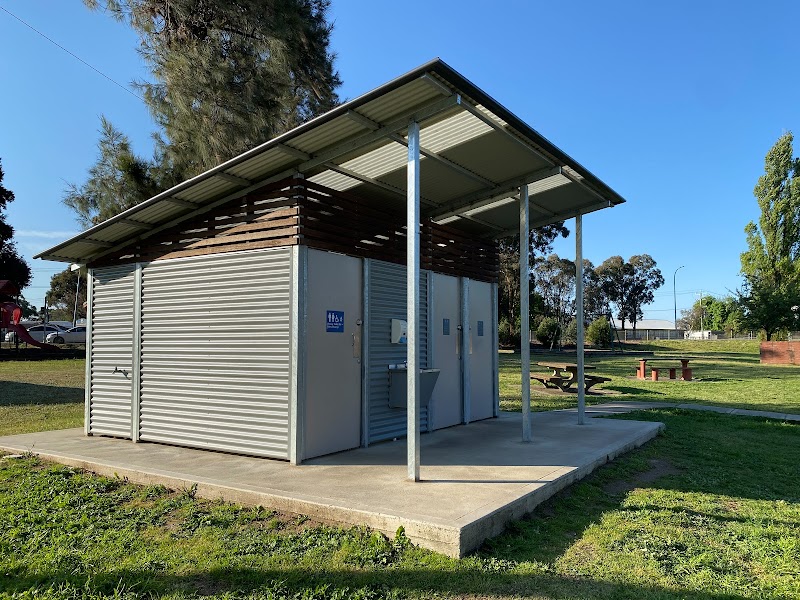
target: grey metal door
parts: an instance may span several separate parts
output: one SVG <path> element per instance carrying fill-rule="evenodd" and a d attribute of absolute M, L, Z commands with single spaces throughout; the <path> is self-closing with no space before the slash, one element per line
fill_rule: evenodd
<path fill-rule="evenodd" d="M 432 312 L 432 331 L 428 333 L 433 337 L 433 355 L 432 368 L 440 369 L 440 375 L 432 396 L 429 408 L 431 414 L 432 430 L 461 424 L 463 416 L 463 402 L 461 390 L 460 321 L 460 305 L 459 278 L 433 272 L 432 277 L 432 304 L 429 308 Z"/>
<path fill-rule="evenodd" d="M 494 416 L 494 360 L 493 353 L 497 351 L 493 343 L 493 306 L 492 299 L 493 295 L 492 284 L 470 280 L 469 285 L 470 345 L 471 349 L 470 364 L 470 399 L 471 405 L 470 420 L 474 421 L 488 418 Z"/>
<path fill-rule="evenodd" d="M 407 418 L 406 409 L 389 408 L 389 364 L 403 363 L 407 358 L 407 345 L 391 343 L 391 319 L 405 320 L 407 316 L 406 309 L 406 267 L 369 258 L 368 262 L 369 280 L 367 294 L 369 328 L 367 377 L 369 388 L 367 392 L 367 442 L 371 443 L 406 436 Z M 427 272 L 420 272 L 420 362 L 423 369 L 428 367 L 428 296 Z M 428 407 L 420 410 L 420 431 L 428 431 Z"/>
<path fill-rule="evenodd" d="M 308 254 L 306 345 L 307 351 L 306 394 L 304 421 L 305 459 L 359 447 L 361 438 L 361 366 L 362 296 L 362 259 L 317 250 L 309 249 Z"/>
<path fill-rule="evenodd" d="M 135 264 L 91 269 L 92 295 L 89 306 L 91 322 L 87 346 L 91 349 L 87 358 L 90 362 L 89 369 L 88 420 L 87 433 L 130 438 L 132 430 L 132 396 L 134 349 L 134 305 L 136 289 Z"/>
<path fill-rule="evenodd" d="M 142 306 L 140 440 L 276 458 L 288 458 L 291 266 L 289 248 L 219 254 L 152 262 L 142 270 Z"/>

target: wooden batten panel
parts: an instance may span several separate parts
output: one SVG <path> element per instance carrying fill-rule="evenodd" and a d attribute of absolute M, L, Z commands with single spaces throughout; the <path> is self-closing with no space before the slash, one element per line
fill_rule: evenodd
<path fill-rule="evenodd" d="M 91 266 L 98 266 L 246 250 L 303 244 L 315 248 L 366 258 L 373 258 L 399 264 L 406 263 L 406 246 L 405 213 L 381 208 L 350 192 L 339 192 L 306 180 L 290 178 L 270 185 L 256 192 L 232 201 L 145 240 L 132 242 L 129 246 L 103 258 Z M 499 263 L 497 242 L 473 237 L 461 231 L 425 220 L 420 227 L 420 263 L 422 268 L 447 274 L 492 282 L 496 281 Z"/>

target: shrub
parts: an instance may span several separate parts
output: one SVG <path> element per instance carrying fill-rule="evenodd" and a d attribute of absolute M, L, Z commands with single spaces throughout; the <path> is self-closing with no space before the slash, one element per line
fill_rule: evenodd
<path fill-rule="evenodd" d="M 520 343 L 520 335 L 518 327 L 513 333 L 509 319 L 505 317 L 500 319 L 498 335 L 500 345 L 504 347 L 517 347 Z"/>
<path fill-rule="evenodd" d="M 557 321 L 553 318 L 549 317 L 545 317 L 540 323 L 536 331 L 536 337 L 541 344 L 545 346 L 549 346 L 558 340 L 558 336 L 560 327 Z"/>
<path fill-rule="evenodd" d="M 573 344 L 577 343 L 577 319 L 572 319 L 565 329 L 563 334 L 561 338 L 562 343 L 569 344 Z"/>
<path fill-rule="evenodd" d="M 586 341 L 592 345 L 605 348 L 611 346 L 611 334 L 609 322 L 606 317 L 600 317 L 590 324 L 586 331 Z"/>

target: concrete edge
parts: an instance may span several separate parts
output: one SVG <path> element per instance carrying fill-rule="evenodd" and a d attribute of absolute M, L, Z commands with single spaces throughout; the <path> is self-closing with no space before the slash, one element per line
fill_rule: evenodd
<path fill-rule="evenodd" d="M 548 485 L 540 487 L 520 498 L 466 525 L 461 528 L 459 558 L 476 549 L 486 540 L 502 533 L 510 522 L 520 519 L 531 512 L 540 504 L 565 488 L 588 475 L 599 467 L 632 450 L 642 446 L 667 428 L 663 423 L 653 422 L 651 428 L 629 442 L 622 444 L 613 444 L 603 449 L 603 455 L 594 461 L 582 466 L 557 469 L 555 473 L 561 473 Z"/>

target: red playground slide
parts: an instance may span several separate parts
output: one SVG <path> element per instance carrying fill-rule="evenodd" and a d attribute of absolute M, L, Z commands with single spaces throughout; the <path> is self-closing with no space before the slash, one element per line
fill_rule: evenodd
<path fill-rule="evenodd" d="M 0 305 L 0 328 L 7 329 L 15 332 L 18 339 L 32 345 L 49 350 L 61 350 L 57 346 L 37 341 L 30 335 L 26 329 L 18 324 L 21 318 L 22 312 L 21 308 L 12 302 L 2 302 Z"/>

